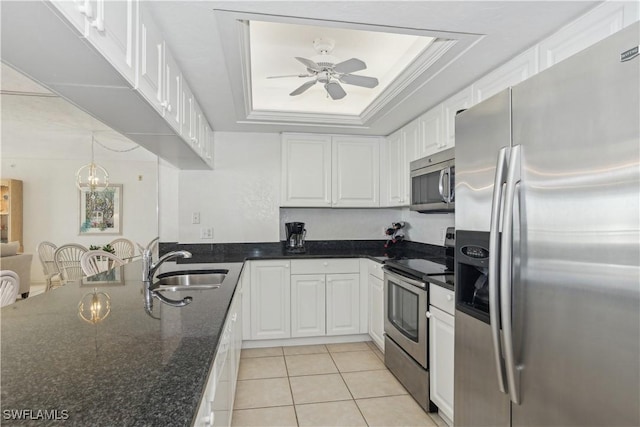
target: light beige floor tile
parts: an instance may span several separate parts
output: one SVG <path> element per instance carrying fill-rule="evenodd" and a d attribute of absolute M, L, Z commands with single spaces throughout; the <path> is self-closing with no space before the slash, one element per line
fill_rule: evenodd
<path fill-rule="evenodd" d="M 272 426 L 276 427 L 283 426 L 298 426 L 295 411 L 293 406 L 282 406 L 276 407 L 252 409 L 234 410 L 232 420 L 232 426 L 242 427 L 249 426 Z"/>
<path fill-rule="evenodd" d="M 272 378 L 270 379 L 263 379 L 238 381 L 235 398 L 234 409 L 244 409 L 292 405 L 293 403 L 288 378 Z"/>
<path fill-rule="evenodd" d="M 327 353 L 328 351 L 325 345 L 304 345 L 302 346 L 293 346 L 283 347 L 284 355 L 297 355 L 308 354 Z"/>
<path fill-rule="evenodd" d="M 365 418 L 368 425 L 372 427 L 379 426 L 423 426 L 436 427 L 435 423 L 409 395 L 382 397 L 367 399 L 357 399 L 356 402 Z"/>
<path fill-rule="evenodd" d="M 295 406 L 297 414 L 298 420 L 300 426 L 367 426 L 367 425 L 355 403 L 352 401 L 331 402 L 300 405 Z"/>
<path fill-rule="evenodd" d="M 351 393 L 355 399 L 362 398 L 389 396 L 407 394 L 406 390 L 388 370 L 379 370 L 375 371 L 345 372 L 342 375 Z"/>
<path fill-rule="evenodd" d="M 370 348 L 366 342 L 352 342 L 354 343 L 349 343 L 327 344 L 328 351 L 332 353 L 343 352 L 361 351 L 370 350 Z"/>
<path fill-rule="evenodd" d="M 331 355 L 340 372 L 346 372 L 361 371 L 386 369 L 384 365 L 376 355 L 372 351 L 369 350 L 365 351 L 350 352 L 336 353 L 332 353 Z"/>
<path fill-rule="evenodd" d="M 351 400 L 352 397 L 343 380 L 340 374 L 329 374 L 327 375 L 317 375 L 293 377 L 289 378 L 295 404 L 315 403 L 345 400 Z"/>
<path fill-rule="evenodd" d="M 270 347 L 266 348 L 259 348 L 241 349 L 241 358 L 267 357 L 272 356 L 282 356 L 283 354 L 282 347 Z"/>
<path fill-rule="evenodd" d="M 308 355 L 299 355 L 285 356 L 286 363 L 289 376 L 311 375 L 318 374 L 322 374 L 337 373 L 338 371 L 329 354 L 310 354 Z"/>
<path fill-rule="evenodd" d="M 287 377 L 287 372 L 283 356 L 277 356 L 275 357 L 269 357 L 249 358 L 241 359 L 238 377 L 239 380 L 267 378 Z"/>

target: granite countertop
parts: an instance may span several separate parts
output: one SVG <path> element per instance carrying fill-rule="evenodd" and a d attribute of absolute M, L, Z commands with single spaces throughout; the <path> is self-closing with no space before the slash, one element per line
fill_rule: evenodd
<path fill-rule="evenodd" d="M 170 307 L 154 299 L 153 317 L 145 313 L 141 279 L 142 261 L 135 261 L 115 270 L 107 277 L 103 274 L 81 280 L 1 309 L 1 405 L 4 425 L 41 425 L 44 410 L 58 417 L 58 422 L 67 425 L 162 425 L 168 422 L 175 426 L 190 425 L 197 409 L 218 344 L 220 334 L 245 260 L 290 258 L 365 257 L 381 263 L 391 258 L 405 256 L 424 257 L 437 262 L 445 255 L 438 247 L 422 247 L 407 245 L 389 250 L 378 241 L 308 242 L 306 254 L 291 254 L 279 243 L 200 245 L 163 245 L 161 253 L 177 249 L 191 250 L 193 257 L 163 264 L 158 273 L 181 270 L 228 269 L 229 273 L 220 289 L 174 293 L 170 297 L 177 300 L 191 294 L 193 301 L 185 307 Z M 95 290 L 110 295 L 111 311 L 101 322 L 94 324 L 81 320 L 78 305 Z M 26 421 L 6 420 L 6 410 L 28 411 Z"/>
<path fill-rule="evenodd" d="M 181 308 L 171 307 L 154 300 L 153 318 L 144 311 L 141 276 L 141 261 L 136 261 L 115 270 L 118 276 L 106 281 L 87 278 L 1 309 L 1 406 L 4 425 L 42 425 L 41 411 L 56 411 L 62 425 L 87 425 L 190 425 L 196 412 L 217 347 L 219 337 L 242 267 L 242 263 L 209 264 L 192 264 L 187 269 L 228 269 L 229 273 L 219 290 L 181 292 L 182 296 L 193 295 L 193 303 Z M 81 319 L 78 312 L 81 298 L 95 289 L 110 295 L 111 313 L 102 321 L 94 325 Z M 32 410 L 27 421 L 6 420 L 5 410 Z M 185 265 L 165 263 L 159 271 L 185 270 Z"/>

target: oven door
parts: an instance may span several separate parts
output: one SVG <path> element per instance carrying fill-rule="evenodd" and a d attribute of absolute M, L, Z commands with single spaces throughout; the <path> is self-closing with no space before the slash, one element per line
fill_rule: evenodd
<path fill-rule="evenodd" d="M 428 365 L 428 325 L 426 316 L 427 306 L 427 291 L 426 284 L 385 270 L 384 275 L 384 303 L 385 317 L 384 328 L 385 334 L 397 344 L 418 363 L 427 369 Z"/>

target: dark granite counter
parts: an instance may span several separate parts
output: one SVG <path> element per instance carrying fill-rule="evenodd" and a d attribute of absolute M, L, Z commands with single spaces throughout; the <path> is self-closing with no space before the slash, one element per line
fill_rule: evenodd
<path fill-rule="evenodd" d="M 58 424 L 84 426 L 113 426 L 190 425 L 205 386 L 209 369 L 216 353 L 219 337 L 242 267 L 241 263 L 189 265 L 188 269 L 207 268 L 224 268 L 230 271 L 219 290 L 181 292 L 181 297 L 193 295 L 193 303 L 178 309 L 154 300 L 153 318 L 144 311 L 140 260 L 115 270 L 116 276 L 89 278 L 19 302 L 1 309 L 1 404 L 3 425 L 29 425 Z M 95 289 L 110 295 L 111 311 L 101 322 L 93 324 L 79 318 L 79 302 Z M 185 265 L 165 263 L 159 271 L 185 270 Z M 22 411 L 27 420 L 12 420 L 7 416 L 11 410 Z M 43 421 L 45 416 L 56 416 L 59 422 Z"/>

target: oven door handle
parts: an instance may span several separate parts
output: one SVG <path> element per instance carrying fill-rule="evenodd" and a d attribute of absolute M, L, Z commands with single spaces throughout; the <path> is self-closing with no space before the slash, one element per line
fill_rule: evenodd
<path fill-rule="evenodd" d="M 397 284 L 407 289 L 411 289 L 404 286 L 402 282 L 407 283 L 414 286 L 424 289 L 426 289 L 426 282 L 420 281 L 395 273 L 388 269 L 383 267 L 384 273 L 385 275 L 389 275 L 390 277 L 395 279 L 402 283 Z"/>

